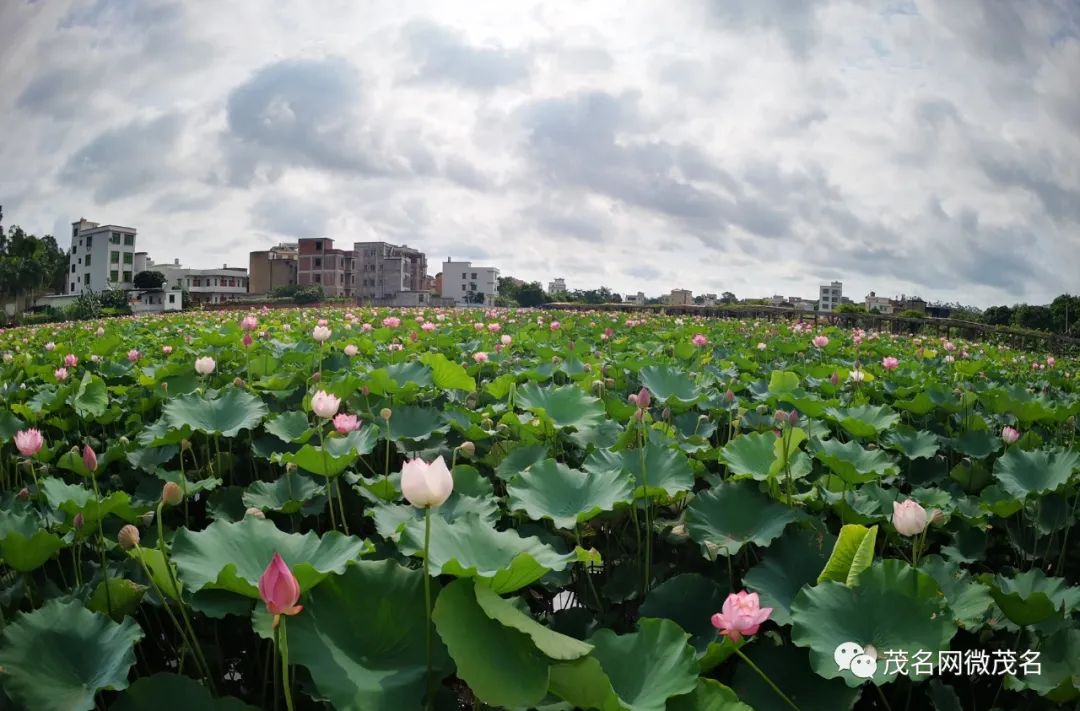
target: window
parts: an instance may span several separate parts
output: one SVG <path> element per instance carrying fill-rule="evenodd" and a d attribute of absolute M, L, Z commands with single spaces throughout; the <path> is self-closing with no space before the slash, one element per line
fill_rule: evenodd
<path fill-rule="evenodd" d="M 117 270 L 111 270 L 110 273 L 109 280 L 114 283 L 118 281 L 118 277 L 119 275 Z"/>
<path fill-rule="evenodd" d="M 76 254 L 77 250 L 77 246 L 73 244 L 72 249 L 72 255 Z"/>
<path fill-rule="evenodd" d="M 475 283 L 471 283 L 473 284 L 470 284 L 470 289 L 475 292 L 477 290 L 477 286 Z"/>
<path fill-rule="evenodd" d="M 473 272 L 471 275 L 471 279 L 476 280 L 477 278 L 477 273 Z"/>
<path fill-rule="evenodd" d="M 133 258 L 133 254 L 130 252 L 123 252 L 123 264 L 132 264 Z"/>
<path fill-rule="evenodd" d="M 321 283 L 321 275 L 320 273 L 316 273 L 315 275 L 314 273 L 314 282 L 317 283 Z"/>
<path fill-rule="evenodd" d="M 81 275 L 77 275 L 76 281 L 78 282 L 76 283 L 81 283 Z"/>
<path fill-rule="evenodd" d="M 72 265 L 71 266 L 71 273 L 75 273 L 76 266 L 74 264 Z"/>
<path fill-rule="evenodd" d="M 315 248 L 317 251 L 321 251 L 323 247 L 323 245 L 321 241 L 316 241 L 315 244 Z"/>
<path fill-rule="evenodd" d="M 75 289 L 75 282 L 71 282 L 70 287 L 70 291 L 74 291 Z"/>
<path fill-rule="evenodd" d="M 110 251 L 110 262 L 114 264 L 118 264 L 120 259 L 120 251 Z"/>
<path fill-rule="evenodd" d="M 121 244 L 121 236 L 119 232 L 112 232 L 110 238 L 110 242 L 113 244 Z"/>
<path fill-rule="evenodd" d="M 126 269 L 123 273 L 123 281 L 126 282 L 131 282 L 132 280 L 132 272 Z"/>
<path fill-rule="evenodd" d="M 466 285 L 464 284 L 461 285 L 461 290 L 464 291 L 466 291 Z"/>
<path fill-rule="evenodd" d="M 91 277 L 90 273 L 87 273 L 84 278 L 84 282 L 86 285 L 90 285 L 91 280 L 90 276 Z"/>
<path fill-rule="evenodd" d="M 134 246 L 134 234 L 124 234 L 124 242 L 123 242 L 125 246 Z"/>
<path fill-rule="evenodd" d="M 321 258 L 315 258 L 314 261 L 314 267 L 317 268 L 321 268 L 322 264 L 322 262 Z"/>
<path fill-rule="evenodd" d="M 89 250 L 92 246 L 92 235 L 87 235 L 86 240 L 86 246 Z"/>
<path fill-rule="evenodd" d="M 462 273 L 461 277 L 463 280 L 467 278 L 467 277 L 466 273 Z"/>
<path fill-rule="evenodd" d="M 169 303 L 171 304 L 175 303 L 175 294 L 169 294 Z"/>
<path fill-rule="evenodd" d="M 90 266 L 91 262 L 91 255 L 87 254 L 85 258 L 85 263 L 84 261 L 85 266 Z"/>
<path fill-rule="evenodd" d="M 78 265 L 82 266 L 82 259 L 81 257 L 77 259 L 77 261 Z"/>

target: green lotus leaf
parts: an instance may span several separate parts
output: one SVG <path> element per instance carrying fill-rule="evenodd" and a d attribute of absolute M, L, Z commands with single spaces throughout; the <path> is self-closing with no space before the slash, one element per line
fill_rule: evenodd
<path fill-rule="evenodd" d="M 1012 446 L 1007 452 L 996 460 L 993 469 L 993 476 L 1008 493 L 1021 500 L 1031 494 L 1044 494 L 1058 489 L 1067 482 L 1080 461 L 1080 453 L 1061 449 L 1025 451 Z"/>
<path fill-rule="evenodd" d="M 508 481 L 518 474 L 549 457 L 549 449 L 547 445 L 528 445 L 514 448 L 500 461 L 495 470 L 496 476 L 504 481 Z"/>
<path fill-rule="evenodd" d="M 952 449 L 968 457 L 975 459 L 984 459 L 1000 449 L 1002 445 L 1001 439 L 984 430 L 967 430 L 951 441 Z"/>
<path fill-rule="evenodd" d="M 468 392 L 476 391 L 476 383 L 474 378 L 468 374 L 464 367 L 458 363 L 450 361 L 446 356 L 440 353 L 426 353 L 419 357 L 421 361 L 431 369 L 432 378 L 436 387 L 445 390 L 462 390 Z"/>
<path fill-rule="evenodd" d="M 483 580 L 498 593 L 508 593 L 535 582 L 549 572 L 563 570 L 577 558 L 574 554 L 562 554 L 533 536 L 523 537 L 513 530 L 499 531 L 475 514 L 468 514 L 450 523 L 438 516 L 431 516 L 430 568 L 433 575 L 447 574 L 467 578 L 475 577 Z M 402 531 L 398 546 L 403 555 L 414 556 L 424 554 L 424 520 L 412 520 Z"/>
<path fill-rule="evenodd" d="M 721 450 L 721 458 L 734 475 L 747 475 L 758 481 L 763 481 L 769 478 L 770 469 L 776 457 L 774 447 L 777 437 L 771 432 L 756 432 L 736 437 L 727 443 Z"/>
<path fill-rule="evenodd" d="M 1057 611 L 1064 610 L 1067 614 L 1080 605 L 1080 587 L 1069 587 L 1066 579 L 1047 576 L 1041 569 L 1033 568 L 1027 572 L 1008 577 L 999 574 L 995 576 L 986 575 L 980 576 L 980 581 L 990 585 L 990 594 L 1009 620 L 1018 625 L 1024 626 L 1036 624 L 1052 617 Z"/>
<path fill-rule="evenodd" d="M 827 417 L 840 425 L 852 436 L 866 438 L 872 438 L 894 426 L 899 420 L 899 415 L 884 405 L 874 406 L 866 405 L 847 408 L 828 408 L 825 412 Z"/>
<path fill-rule="evenodd" d="M 872 564 L 878 526 L 867 527 L 855 524 L 848 524 L 842 528 L 827 562 L 816 579 L 818 583 L 831 580 L 850 586 L 858 585 L 859 576 Z"/>
<path fill-rule="evenodd" d="M 5 513 L 0 519 L 0 557 L 6 565 L 19 572 L 29 572 L 42 566 L 50 559 L 65 545 L 60 537 L 42 527 L 33 516 L 27 514 Z"/>
<path fill-rule="evenodd" d="M 163 415 L 166 422 L 173 428 L 189 427 L 193 430 L 230 437 L 235 437 L 241 429 L 252 429 L 260 423 L 267 413 L 267 407 L 260 399 L 244 390 L 236 388 L 230 388 L 211 399 L 196 394 L 184 395 L 170 400 L 163 406 Z"/>
<path fill-rule="evenodd" d="M 4 409 L 0 409 L 0 442 L 10 442 L 17 432 L 25 428 L 25 423 L 13 414 L 10 410 Z"/>
<path fill-rule="evenodd" d="M 123 578 L 110 578 L 99 583 L 87 603 L 87 607 L 90 611 L 102 614 L 108 614 L 111 607 L 113 620 L 120 622 L 125 616 L 134 616 L 148 587 Z"/>
<path fill-rule="evenodd" d="M 302 411 L 290 411 L 279 414 L 265 422 L 264 429 L 268 432 L 284 442 L 290 442 L 303 443 L 308 441 L 315 433 L 306 413 Z"/>
<path fill-rule="evenodd" d="M 502 598 L 485 585 L 475 585 L 474 590 L 477 602 L 489 618 L 529 636 L 537 648 L 550 659 L 561 661 L 571 661 L 582 657 L 592 652 L 592 645 L 562 634 L 542 625 L 523 612 L 510 601 Z"/>
<path fill-rule="evenodd" d="M 67 515 L 69 521 L 74 519 L 77 514 L 82 513 L 84 517 L 84 525 L 92 530 L 99 521 L 113 514 L 129 523 L 133 523 L 146 508 L 132 506 L 129 494 L 124 491 L 115 491 L 98 501 L 91 489 L 83 485 L 69 484 L 57 478 L 51 477 L 41 481 L 41 487 L 50 506 Z"/>
<path fill-rule="evenodd" d="M 377 427 L 367 426 L 343 436 L 334 435 L 325 439 L 323 445 L 305 444 L 295 452 L 274 453 L 271 460 L 285 464 L 294 463 L 300 468 L 311 473 L 327 477 L 337 477 L 360 458 L 374 450 L 379 435 Z"/>
<path fill-rule="evenodd" d="M 52 599 L 34 611 L 23 615 L 6 625 L 0 638 L 0 668 L 6 692 L 23 708 L 39 711 L 86 711 L 95 707 L 95 694 L 103 690 L 121 690 L 127 688 L 129 670 L 135 663 L 134 644 L 144 637 L 141 628 L 130 618 L 118 624 L 105 616 L 88 611 L 80 602 Z"/>
<path fill-rule="evenodd" d="M 301 613 L 288 619 L 286 628 L 291 662 L 307 668 L 318 696 L 326 699 L 337 709 L 370 709 L 374 711 L 421 710 L 426 687 L 426 625 L 424 613 L 424 580 L 422 571 L 406 569 L 392 560 L 374 562 L 360 561 L 340 574 L 329 578 L 311 592 Z M 446 650 L 437 636 L 434 640 L 433 664 L 437 679 L 450 671 Z M 432 591 L 441 600 L 446 591 L 440 592 L 435 582 Z"/>
<path fill-rule="evenodd" d="M 664 711 L 670 698 L 688 694 L 696 689 L 698 676 L 698 667 L 694 650 L 688 643 L 689 636 L 670 620 L 645 618 L 639 621 L 639 631 L 619 636 L 609 629 L 602 629 L 588 640 L 595 647 L 591 655 L 573 662 L 554 665 L 551 669 L 551 692 L 579 708 L 593 708 L 611 711 L 622 709 L 633 711 Z"/>
<path fill-rule="evenodd" d="M 253 507 L 265 511 L 274 511 L 286 514 L 296 513 L 308 502 L 325 492 L 325 488 L 310 477 L 296 472 L 287 472 L 273 482 L 255 481 L 244 491 L 242 500 L 245 507 Z"/>
<path fill-rule="evenodd" d="M 821 570 L 827 564 L 830 547 L 835 544 L 836 538 L 824 531 L 810 531 L 799 528 L 790 528 L 763 553 L 761 561 L 745 573 L 742 579 L 746 588 L 759 594 L 761 606 L 774 608 L 770 620 L 780 625 L 790 624 L 790 607 L 795 597 L 804 586 L 816 584 Z"/>
<path fill-rule="evenodd" d="M 90 419 L 101 417 L 108 408 L 108 395 L 105 380 L 87 371 L 83 375 L 76 392 L 70 402 L 77 415 L 81 418 Z"/>
<path fill-rule="evenodd" d="M 143 711 L 151 708 L 157 711 L 248 711 L 257 711 L 256 707 L 250 706 L 235 698 L 226 696 L 214 698 L 205 686 L 189 677 L 170 673 L 160 672 L 151 676 L 138 679 L 110 705 L 110 711 Z"/>
<path fill-rule="evenodd" d="M 641 449 L 623 450 L 619 453 L 622 463 L 622 467 L 629 471 L 633 479 L 634 497 L 645 497 L 647 487 L 647 495 L 653 497 L 662 495 L 673 496 L 681 492 L 693 490 L 694 477 L 687 456 L 678 450 L 648 442 L 644 448 L 644 458 Z M 595 476 L 600 469 L 592 471 Z"/>
<path fill-rule="evenodd" d="M 1075 699 L 1080 693 L 1080 630 L 1073 628 L 1062 628 L 1050 635 L 1039 647 L 1038 672 L 1026 674 L 1021 677 L 1006 677 L 1005 687 L 1011 689 L 1030 689 L 1064 707 L 1064 703 Z M 1019 670 L 1024 660 L 1018 659 L 1017 666 Z"/>
<path fill-rule="evenodd" d="M 575 385 L 556 387 L 551 386 L 543 387 L 535 383 L 528 383 L 517 389 L 516 402 L 520 407 L 548 418 L 556 428 L 568 428 L 587 429 L 601 424 L 605 418 L 605 413 L 598 399 L 587 394 Z"/>
<path fill-rule="evenodd" d="M 849 484 L 856 484 L 874 481 L 882 477 L 893 476 L 899 472 L 892 459 L 882 450 L 867 450 L 856 441 L 841 442 L 835 439 L 826 440 L 814 440 L 810 446 L 813 456 L 827 466 L 834 473 Z"/>
<path fill-rule="evenodd" d="M 467 515 L 475 515 L 488 525 L 494 526 L 499 517 L 499 508 L 494 497 L 475 497 L 464 495 L 455 485 L 455 490 L 443 505 L 432 510 L 432 515 L 451 523 Z M 381 504 L 370 508 L 369 512 L 374 521 L 379 535 L 388 540 L 399 541 L 403 527 L 411 522 L 418 522 L 422 524 L 424 517 L 424 510 L 408 505 Z M 401 494 L 395 491 L 395 498 Z"/>
<path fill-rule="evenodd" d="M 919 569 L 931 575 L 939 585 L 945 597 L 946 603 L 958 625 L 969 630 L 977 630 L 983 623 L 993 601 L 990 587 L 982 583 L 974 581 L 969 573 L 959 567 L 956 563 L 948 562 L 936 555 L 929 555 L 919 558 Z"/>
<path fill-rule="evenodd" d="M 901 453 L 908 459 L 931 458 L 936 455 L 940 447 L 939 437 L 931 432 L 924 430 L 902 429 L 898 428 L 889 432 L 884 436 L 883 441 L 887 447 Z"/>
<path fill-rule="evenodd" d="M 765 638 L 760 638 L 752 644 L 747 645 L 743 652 L 803 711 L 846 711 L 852 708 L 860 694 L 859 688 L 850 688 L 839 679 L 824 679 L 813 671 L 809 662 L 807 650 L 788 644 L 775 645 Z M 783 701 L 761 678 L 758 674 L 741 660 L 733 662 L 736 667 L 732 685 L 741 699 L 756 709 L 790 709 Z"/>
<path fill-rule="evenodd" d="M 660 366 L 652 365 L 641 369 L 639 376 L 642 383 L 659 402 L 667 402 L 672 399 L 684 403 L 695 402 L 701 396 L 701 390 L 684 371 L 668 366 Z"/>
<path fill-rule="evenodd" d="M 455 580 L 443 589 L 436 601 L 432 617 L 439 635 L 457 666 L 457 675 L 466 682 L 479 700 L 488 705 L 506 708 L 529 708 L 537 705 L 547 693 L 551 661 L 539 650 L 531 637 L 490 617 L 478 602 L 472 580 Z"/>
<path fill-rule="evenodd" d="M 689 643 L 695 650 L 702 671 L 707 671 L 735 652 L 731 643 L 719 635 L 711 623 L 711 615 L 721 611 L 729 590 L 727 586 L 696 573 L 684 573 L 672 577 L 650 590 L 639 610 L 641 618 L 659 618 L 671 620 L 690 635 Z"/>
<path fill-rule="evenodd" d="M 442 415 L 440 410 L 432 407 L 412 406 L 402 406 L 392 408 L 392 416 L 390 422 L 390 433 L 394 441 L 410 440 L 417 441 L 426 439 L 437 433 L 444 433 L 449 430 L 449 424 Z M 385 420 L 378 418 L 378 430 L 385 433 Z"/>
<path fill-rule="evenodd" d="M 129 556 L 144 565 L 149 572 L 153 582 L 163 594 L 174 601 L 178 601 L 178 597 L 172 583 L 162 555 L 159 549 L 139 546 L 128 551 Z M 169 563 L 172 570 L 173 576 L 178 578 L 175 563 Z"/>
<path fill-rule="evenodd" d="M 759 492 L 756 485 L 748 481 L 732 481 L 728 480 L 696 496 L 685 512 L 685 522 L 690 538 L 699 543 L 705 556 L 710 559 L 720 556 L 734 555 L 745 545 L 752 543 L 761 546 L 767 546 L 780 535 L 788 524 L 798 519 L 799 515 L 795 510 L 774 501 Z"/>
<path fill-rule="evenodd" d="M 91 474 L 84 461 L 81 452 L 76 449 L 66 451 L 55 461 L 58 468 L 73 472 L 83 477 L 89 477 Z"/>
<path fill-rule="evenodd" d="M 688 694 L 670 698 L 667 704 L 667 711 L 754 711 L 751 707 L 741 702 L 733 690 L 713 679 L 700 678 L 694 691 Z"/>
<path fill-rule="evenodd" d="M 870 681 L 879 686 L 895 680 L 898 675 L 885 673 L 884 655 L 887 651 L 902 652 L 911 660 L 919 650 L 930 651 L 947 650 L 957 628 L 943 604 L 940 588 L 929 574 L 915 570 L 901 561 L 885 560 L 871 566 L 858 577 L 858 585 L 850 587 L 834 581 L 827 581 L 801 591 L 791 606 L 792 640 L 796 645 L 809 648 L 811 666 L 817 674 L 828 679 L 840 677 L 851 687 L 857 687 L 866 681 L 845 670 L 840 670 L 834 658 L 835 649 L 843 643 L 853 642 L 861 646 L 872 645 L 878 652 L 878 667 Z M 929 676 L 908 666 L 909 677 L 920 682 Z"/>
<path fill-rule="evenodd" d="M 132 466 L 150 473 L 155 473 L 157 469 L 173 459 L 180 450 L 175 444 L 159 447 L 146 447 L 130 451 L 125 454 L 126 460 Z"/>
<path fill-rule="evenodd" d="M 773 370 L 770 375 L 770 381 L 768 385 L 768 392 L 775 396 L 785 396 L 793 392 L 799 387 L 800 379 L 797 373 L 786 371 L 781 371 Z"/>
<path fill-rule="evenodd" d="M 185 587 L 195 593 L 205 588 L 226 590 L 258 600 L 258 580 L 275 553 L 279 553 L 292 570 L 304 591 L 311 589 L 332 573 L 342 573 L 348 564 L 355 562 L 370 549 L 370 544 L 364 540 L 332 531 L 320 537 L 313 532 L 302 534 L 288 534 L 281 531 L 269 520 L 248 516 L 235 523 L 216 521 L 201 531 L 193 532 L 185 528 L 178 529 L 174 539 L 171 558 Z"/>
<path fill-rule="evenodd" d="M 524 511 L 533 520 L 550 519 L 557 528 L 571 529 L 604 511 L 612 511 L 617 505 L 631 502 L 632 486 L 630 478 L 610 469 L 596 472 L 584 472 L 572 469 L 551 458 L 532 466 L 529 470 L 518 475 L 507 484 L 507 506 L 512 511 Z"/>

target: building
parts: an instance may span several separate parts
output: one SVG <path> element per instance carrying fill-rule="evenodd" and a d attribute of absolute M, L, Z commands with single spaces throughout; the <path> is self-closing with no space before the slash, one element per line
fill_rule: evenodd
<path fill-rule="evenodd" d="M 692 291 L 684 289 L 672 289 L 669 295 L 664 297 L 664 301 L 667 305 L 680 306 L 690 305 L 694 304 Z"/>
<path fill-rule="evenodd" d="M 75 295 L 91 291 L 97 292 L 117 288 L 131 288 L 135 271 L 133 267 L 136 235 L 135 228 L 112 225 L 103 225 L 81 218 L 78 222 L 72 223 L 72 237 L 65 293 Z"/>
<path fill-rule="evenodd" d="M 628 304 L 645 305 L 647 298 L 644 293 L 639 291 L 635 294 L 631 294 L 627 293 L 624 297 L 623 302 Z"/>
<path fill-rule="evenodd" d="M 251 252 L 249 256 L 249 294 L 267 294 L 278 288 L 296 285 L 297 281 L 298 251 L 298 243 L 282 243 L 267 250 Z"/>
<path fill-rule="evenodd" d="M 896 307 L 897 311 L 916 311 L 922 313 L 926 313 L 927 307 L 926 301 L 917 296 L 909 297 L 902 295 Z"/>
<path fill-rule="evenodd" d="M 715 293 L 707 293 L 702 296 L 701 305 L 706 306 L 713 307 L 717 306 L 720 300 Z"/>
<path fill-rule="evenodd" d="M 549 282 L 547 292 L 550 295 L 567 293 L 567 286 L 564 278 L 558 277 Z"/>
<path fill-rule="evenodd" d="M 183 300 L 182 291 L 174 287 L 167 289 L 134 289 L 127 292 L 128 304 L 134 314 L 153 313 L 158 313 L 170 311 L 180 311 L 183 307 Z"/>
<path fill-rule="evenodd" d="M 352 296 L 363 302 L 384 305 L 406 306 L 430 303 L 430 292 L 427 271 L 427 258 L 423 252 L 405 245 L 395 245 L 384 242 L 356 242 L 353 247 L 354 260 Z"/>
<path fill-rule="evenodd" d="M 179 289 L 188 292 L 189 306 L 208 303 L 215 304 L 246 297 L 248 290 L 248 276 L 247 269 L 242 267 L 229 267 L 223 264 L 222 268 L 200 269 L 181 266 L 179 259 L 174 259 L 173 263 L 154 263 L 145 252 L 135 253 L 135 272 L 146 271 L 157 271 L 165 276 L 164 287 Z"/>
<path fill-rule="evenodd" d="M 459 305 L 477 305 L 494 306 L 498 291 L 498 283 L 499 269 L 492 267 L 474 267 L 470 261 L 453 261 L 449 256 L 443 265 L 441 297 L 453 300 Z"/>
<path fill-rule="evenodd" d="M 866 311 L 871 313 L 890 314 L 894 313 L 894 302 L 890 298 L 877 296 L 875 292 L 871 291 L 865 298 L 865 305 Z"/>
<path fill-rule="evenodd" d="M 353 274 L 355 265 L 355 254 L 353 250 L 336 249 L 331 238 L 301 238 L 298 243 L 298 259 L 296 281 L 297 285 L 303 287 L 314 286 L 321 287 L 326 297 L 352 297 L 354 290 Z"/>
<path fill-rule="evenodd" d="M 842 302 L 842 282 L 834 281 L 829 284 L 819 286 L 819 291 L 818 310 L 824 312 L 833 312 Z"/>

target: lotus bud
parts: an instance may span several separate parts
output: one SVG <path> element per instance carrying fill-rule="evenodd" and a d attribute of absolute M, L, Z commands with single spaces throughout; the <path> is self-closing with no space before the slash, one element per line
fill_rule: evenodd
<path fill-rule="evenodd" d="M 635 405 L 637 405 L 637 394 L 633 393 L 630 393 L 627 397 L 628 404 L 629 403 Z"/>
<path fill-rule="evenodd" d="M 129 523 L 121 528 L 118 534 L 118 542 L 121 548 L 125 550 L 129 550 L 138 546 L 141 538 L 139 529 Z"/>
<path fill-rule="evenodd" d="M 792 427 L 798 426 L 799 422 L 799 414 L 796 410 L 792 410 L 788 415 L 788 424 Z"/>
<path fill-rule="evenodd" d="M 638 393 L 636 401 L 639 408 L 645 410 L 649 408 L 651 403 L 651 392 L 643 386 Z"/>
<path fill-rule="evenodd" d="M 725 401 L 729 404 L 735 402 L 735 394 L 730 388 L 725 391 L 724 396 Z"/>
<path fill-rule="evenodd" d="M 833 386 L 837 386 L 839 383 L 839 377 L 838 373 L 834 371 L 830 377 L 830 382 Z"/>
<path fill-rule="evenodd" d="M 73 527 L 77 530 L 81 530 L 85 524 L 85 520 L 84 515 L 81 511 L 74 516 L 73 522 Z"/>
<path fill-rule="evenodd" d="M 496 432 L 501 435 L 505 435 L 509 431 L 509 427 L 504 423 L 499 423 L 496 428 Z"/>
<path fill-rule="evenodd" d="M 391 419 L 392 413 L 392 409 L 383 407 L 380 411 L 380 417 L 385 420 Z"/>
<path fill-rule="evenodd" d="M 233 381 L 233 385 L 236 387 L 243 387 L 244 385 L 244 380 L 239 377 L 235 377 Z"/>
<path fill-rule="evenodd" d="M 125 436 L 121 436 L 118 440 L 118 441 L 122 446 L 126 446 L 129 444 L 130 440 Z"/>
<path fill-rule="evenodd" d="M 663 420 L 667 420 L 671 418 L 671 413 L 669 408 L 665 407 L 662 411 L 661 413 L 661 417 Z"/>
<path fill-rule="evenodd" d="M 176 506 L 183 501 L 183 492 L 180 486 L 174 482 L 170 481 L 165 483 L 162 491 L 161 498 L 162 502 L 168 506 Z"/>
<path fill-rule="evenodd" d="M 314 382 L 320 382 L 321 380 L 321 374 L 320 372 L 317 372 L 313 373 L 310 379 Z"/>
<path fill-rule="evenodd" d="M 261 519 L 265 519 L 266 517 L 264 512 L 260 509 L 256 507 L 248 507 L 245 512 L 245 516 L 250 516 L 254 518 Z"/>
<path fill-rule="evenodd" d="M 181 440 L 181 449 L 185 451 L 189 450 L 193 447 L 191 441 L 185 438 Z"/>
<path fill-rule="evenodd" d="M 474 456 L 476 448 L 474 443 L 471 441 L 464 441 L 458 448 L 465 456 L 470 457 Z"/>
<path fill-rule="evenodd" d="M 782 410 L 777 410 L 774 414 L 774 420 L 778 423 L 783 424 L 787 422 L 788 415 Z"/>
<path fill-rule="evenodd" d="M 96 472 L 98 465 L 96 454 L 92 448 L 88 445 L 85 445 L 83 449 L 82 456 L 83 462 L 84 464 L 90 472 Z"/>
<path fill-rule="evenodd" d="M 484 430 L 489 431 L 493 429 L 494 424 L 491 418 L 486 417 L 481 420 L 480 425 Z"/>
<path fill-rule="evenodd" d="M 16 496 L 19 499 L 24 501 L 29 499 L 29 492 L 28 488 L 24 486 L 19 491 Z"/>
<path fill-rule="evenodd" d="M 360 390 L 361 394 L 365 397 L 368 397 L 370 394 L 370 389 L 367 385 L 363 385 Z"/>

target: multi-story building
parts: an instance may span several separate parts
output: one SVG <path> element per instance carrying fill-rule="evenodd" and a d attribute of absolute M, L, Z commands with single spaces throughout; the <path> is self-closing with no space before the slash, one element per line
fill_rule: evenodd
<path fill-rule="evenodd" d="M 298 246 L 298 259 L 296 283 L 300 286 L 321 286 L 326 297 L 351 297 L 354 291 L 353 274 L 356 260 L 353 250 L 334 249 L 333 240 L 326 238 L 300 238 Z"/>
<path fill-rule="evenodd" d="M 834 281 L 829 284 L 819 286 L 819 291 L 818 310 L 822 312 L 833 312 L 842 302 L 842 282 Z"/>
<path fill-rule="evenodd" d="M 297 284 L 298 248 L 298 243 L 282 243 L 267 250 L 251 252 L 249 256 L 249 293 L 256 294 L 266 294 L 277 288 L 291 286 Z"/>
<path fill-rule="evenodd" d="M 181 266 L 179 259 L 174 259 L 173 264 L 153 262 L 145 252 L 135 253 L 135 271 L 157 271 L 165 276 L 164 289 L 174 288 L 188 292 L 189 304 L 220 303 L 245 297 L 248 292 L 248 275 L 247 268 L 223 266 L 217 269 L 198 269 Z"/>
<path fill-rule="evenodd" d="M 898 311 L 916 311 L 922 313 L 927 312 L 927 305 L 926 301 L 917 296 L 909 297 L 902 295 L 896 307 Z"/>
<path fill-rule="evenodd" d="M 684 289 L 672 289 L 669 295 L 664 298 L 666 304 L 671 305 L 690 305 L 694 304 L 692 291 Z"/>
<path fill-rule="evenodd" d="M 635 294 L 631 294 L 627 293 L 624 297 L 623 302 L 629 304 L 633 304 L 642 305 L 646 303 L 647 299 L 644 293 L 639 291 Z"/>
<path fill-rule="evenodd" d="M 131 288 L 134 272 L 135 228 L 112 225 L 102 225 L 83 218 L 72 224 L 72 238 L 65 292 L 77 296 L 85 292 Z"/>
<path fill-rule="evenodd" d="M 498 291 L 498 283 L 499 269 L 492 267 L 474 267 L 470 261 L 453 261 L 449 256 L 443 264 L 441 296 L 446 299 L 453 299 L 458 305 L 477 305 L 494 306 Z"/>
<path fill-rule="evenodd" d="M 567 286 L 564 278 L 558 277 L 549 282 L 547 292 L 550 295 L 567 293 Z"/>
<path fill-rule="evenodd" d="M 356 242 L 354 246 L 353 295 L 362 302 L 387 305 L 417 305 L 429 303 L 430 292 L 427 271 L 427 258 L 423 252 L 405 245 L 396 245 L 383 242 Z"/>

